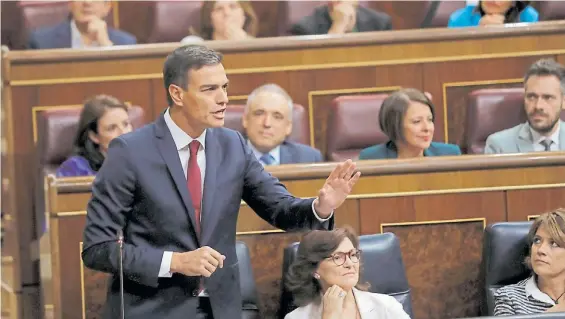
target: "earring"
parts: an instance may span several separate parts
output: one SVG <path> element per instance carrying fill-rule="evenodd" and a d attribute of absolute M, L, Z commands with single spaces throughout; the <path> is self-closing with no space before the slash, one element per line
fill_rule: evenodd
<path fill-rule="evenodd" d="M 314 278 L 319 280 L 320 278 L 319 274 L 315 273 L 314 274 Z"/>

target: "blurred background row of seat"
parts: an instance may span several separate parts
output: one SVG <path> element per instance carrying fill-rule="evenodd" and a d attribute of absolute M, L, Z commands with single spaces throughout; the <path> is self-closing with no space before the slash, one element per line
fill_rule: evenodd
<path fill-rule="evenodd" d="M 178 42 L 191 33 L 190 28 L 197 29 L 200 22 L 201 1 L 114 1 L 106 20 L 110 26 L 126 31 L 134 35 L 139 43 L 155 43 Z M 42 27 L 54 25 L 69 17 L 68 1 L 1 1 L 2 22 L 2 44 L 14 49 L 24 49 L 30 31 Z M 465 7 L 468 1 L 428 1 L 358 1 L 360 5 L 388 14 L 392 19 L 393 30 L 435 27 L 446 27 L 450 16 L 455 10 Z M 297 1 L 250 1 L 259 21 L 258 37 L 271 37 L 288 35 L 289 27 L 324 3 L 319 1 Z M 531 5 L 539 11 L 541 21 L 565 19 L 565 1 L 535 1 Z"/>

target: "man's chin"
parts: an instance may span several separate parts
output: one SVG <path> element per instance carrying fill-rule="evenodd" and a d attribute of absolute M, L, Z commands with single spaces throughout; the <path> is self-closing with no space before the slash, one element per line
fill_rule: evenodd
<path fill-rule="evenodd" d="M 212 128 L 216 128 L 223 127 L 225 123 L 226 122 L 222 119 L 223 120 L 215 120 L 210 122 L 209 125 Z"/>
<path fill-rule="evenodd" d="M 547 125 L 531 123 L 531 122 L 529 123 L 531 128 L 540 134 L 546 134 L 552 131 L 555 126 L 556 125 Z"/>

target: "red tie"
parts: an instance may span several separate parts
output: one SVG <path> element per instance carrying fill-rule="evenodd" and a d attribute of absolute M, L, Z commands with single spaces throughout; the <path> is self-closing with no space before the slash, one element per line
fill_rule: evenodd
<path fill-rule="evenodd" d="M 193 140 L 189 145 L 190 155 L 188 163 L 187 172 L 187 184 L 191 197 L 192 202 L 194 207 L 196 220 L 196 227 L 197 235 L 200 236 L 200 225 L 201 203 L 202 194 L 201 185 L 201 172 L 197 160 L 197 154 L 201 143 L 197 140 Z"/>

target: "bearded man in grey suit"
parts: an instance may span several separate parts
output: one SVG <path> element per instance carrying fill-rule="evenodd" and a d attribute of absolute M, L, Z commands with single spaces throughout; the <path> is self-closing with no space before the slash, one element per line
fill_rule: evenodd
<path fill-rule="evenodd" d="M 527 122 L 491 135 L 486 139 L 485 154 L 518 153 L 523 153 L 539 151 L 565 151 L 565 124 L 560 118 L 562 110 L 565 106 L 565 68 L 554 60 L 548 59 L 543 59 L 534 63 L 527 72 L 524 81 L 525 88 L 524 103 L 527 116 Z"/>

